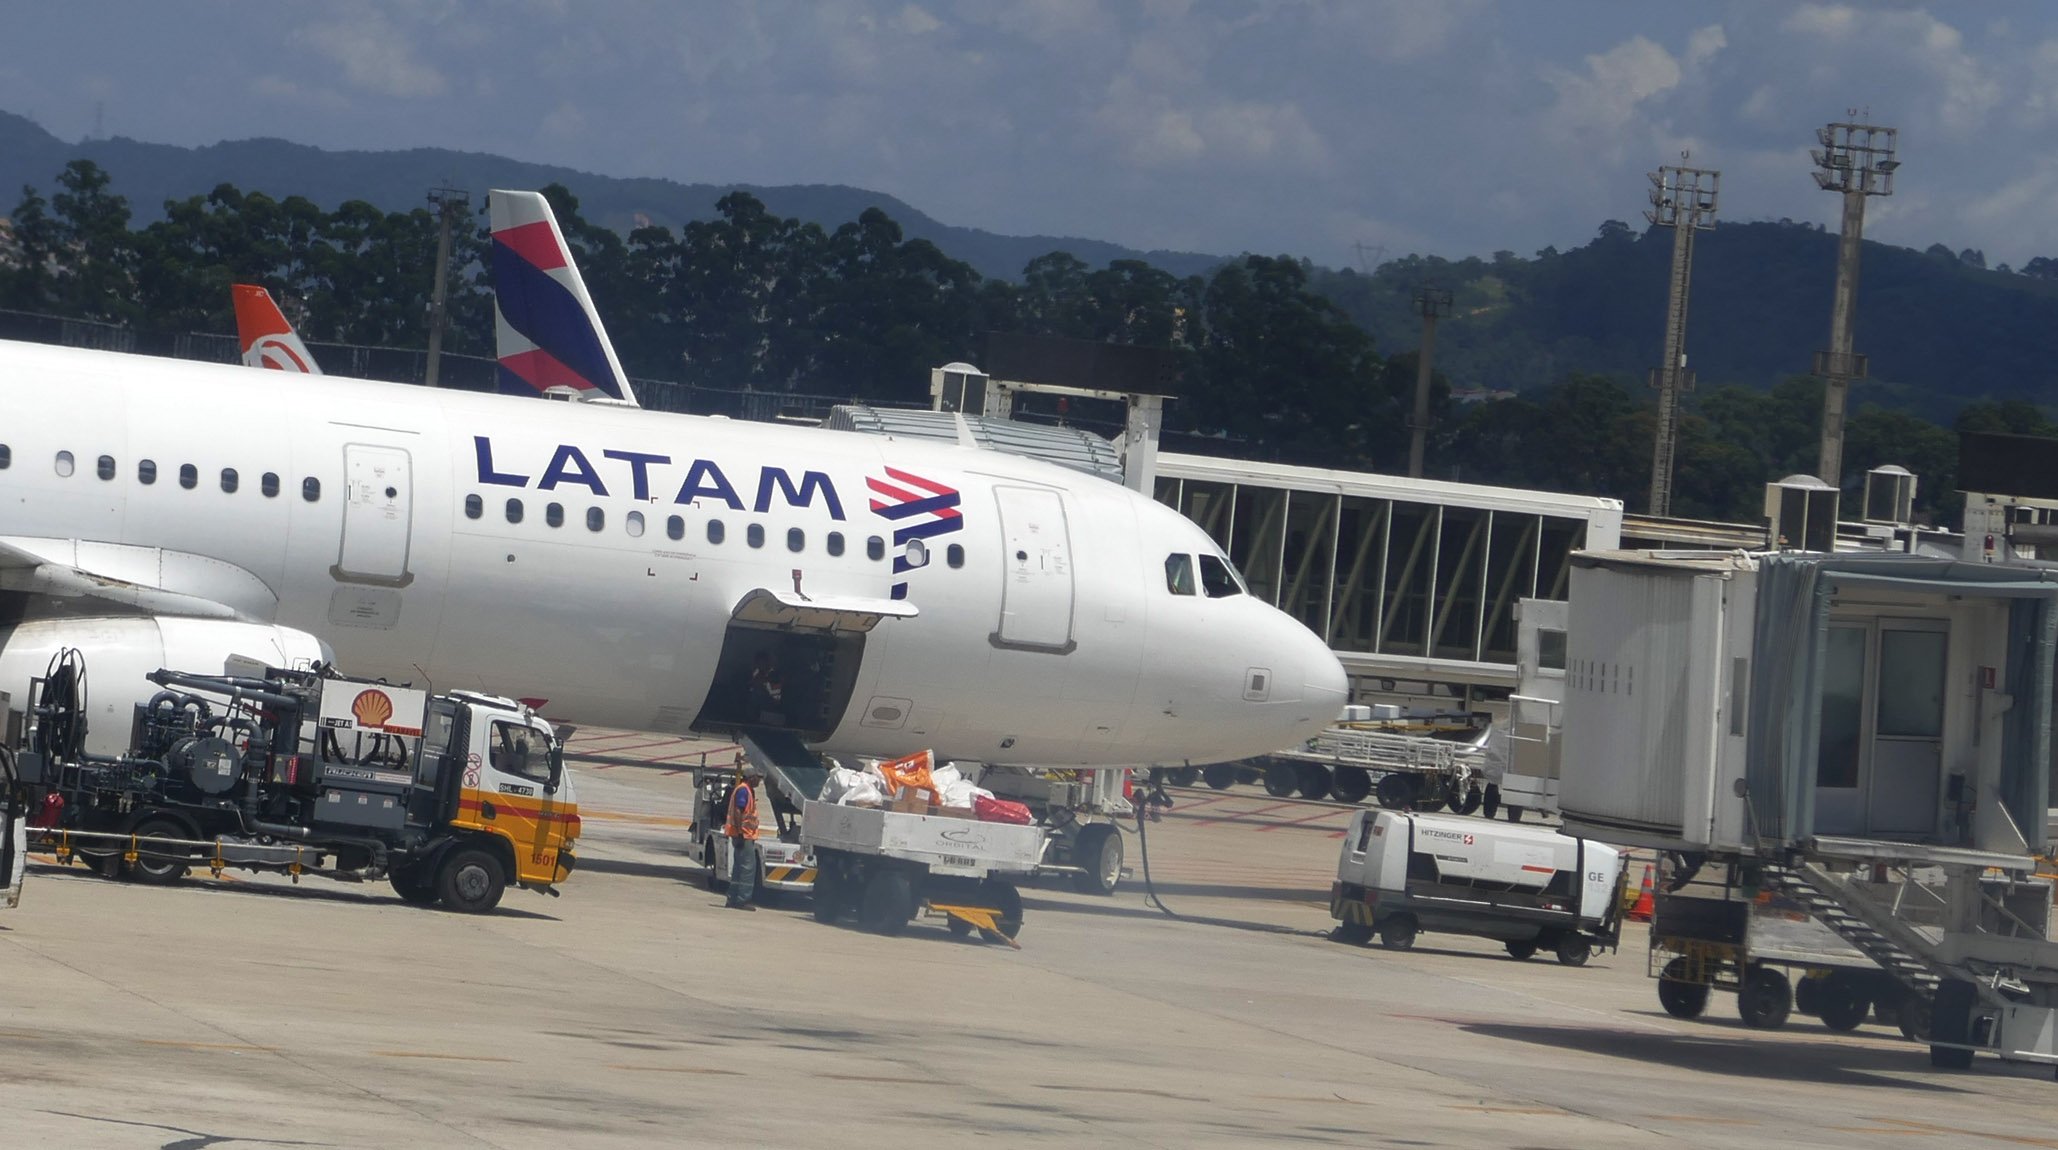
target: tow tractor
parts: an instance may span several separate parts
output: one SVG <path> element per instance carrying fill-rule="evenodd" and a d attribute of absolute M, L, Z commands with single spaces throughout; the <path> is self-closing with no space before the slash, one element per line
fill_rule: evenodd
<path fill-rule="evenodd" d="M 161 668 L 147 677 L 163 690 L 134 708 L 127 750 L 115 757 L 84 753 L 85 680 L 83 659 L 70 650 L 30 685 L 27 734 L 16 764 L 16 793 L 32 810 L 32 836 L 64 862 L 79 858 L 106 874 L 154 884 L 176 883 L 193 867 L 320 875 L 349 882 L 386 878 L 405 901 L 480 914 L 496 907 L 508 883 L 555 895 L 575 864 L 572 848 L 580 827 L 571 781 L 563 772 L 560 734 L 522 703 L 466 692 L 442 694 L 314 672 L 264 669 L 261 677 L 191 674 Z"/>

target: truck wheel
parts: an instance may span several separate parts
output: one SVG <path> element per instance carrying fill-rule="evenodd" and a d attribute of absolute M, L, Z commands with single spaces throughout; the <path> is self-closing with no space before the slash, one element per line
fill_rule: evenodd
<path fill-rule="evenodd" d="M 1759 964 L 1747 972 L 1738 993 L 1738 1013 L 1746 1026 L 1756 1029 L 1777 1029 L 1787 1021 L 1792 1007 L 1792 993 L 1790 981 L 1782 972 Z"/>
<path fill-rule="evenodd" d="M 188 865 L 183 855 L 184 848 L 153 847 L 145 843 L 137 843 L 137 861 L 125 864 L 128 875 L 134 881 L 148 885 L 167 885 L 178 882 L 187 875 Z M 194 838 L 194 832 L 180 821 L 167 817 L 153 816 L 138 823 L 131 832 L 139 838 L 155 837 L 185 839 Z"/>
<path fill-rule="evenodd" d="M 870 932 L 885 935 L 898 935 L 913 917 L 916 908 L 912 885 L 907 872 L 888 866 L 875 872 L 865 884 L 858 914 L 860 927 Z"/>
<path fill-rule="evenodd" d="M 1506 820 L 1511 823 L 1519 823 L 1522 819 L 1524 811 L 1522 807 L 1510 805 L 1504 808 L 1505 812 Z"/>
<path fill-rule="evenodd" d="M 1556 957 L 1561 964 L 1571 967 L 1580 967 L 1586 964 L 1592 954 L 1592 942 L 1587 936 L 1574 932 L 1565 932 L 1559 936 L 1555 948 Z"/>
<path fill-rule="evenodd" d="M 1018 938 L 1023 924 L 1024 912 L 1019 891 L 1012 883 L 996 879 L 988 879 L 982 885 L 982 894 L 996 912 L 996 924 L 1001 934 L 1012 940 Z"/>
<path fill-rule="evenodd" d="M 443 905 L 454 911 L 476 914 L 489 912 L 498 904 L 505 890 L 505 873 L 499 860 L 491 851 L 478 847 L 461 847 L 452 851 L 444 858 L 438 874 L 436 888 Z"/>
<path fill-rule="evenodd" d="M 1895 1013 L 1895 1025 L 1905 1039 L 1924 1043 L 1930 1038 L 1932 1017 L 1932 999 L 1926 995 L 1909 994 L 1903 998 Z"/>
<path fill-rule="evenodd" d="M 1331 930 L 1330 937 L 1333 941 L 1355 945 L 1363 945 L 1370 942 L 1374 932 L 1371 924 L 1348 921 L 1341 921 Z"/>
<path fill-rule="evenodd" d="M 1172 785 L 1183 787 L 1193 787 L 1200 779 L 1201 772 L 1199 768 L 1187 766 L 1168 769 L 1167 774 Z"/>
<path fill-rule="evenodd" d="M 1977 990 L 1972 983 L 1958 979 L 1947 979 L 1939 984 L 1931 999 L 1931 1038 L 1933 1042 L 1968 1044 L 1974 1042 L 1973 1009 L 1977 1000 Z M 1973 1050 L 1930 1045 L 1931 1066 L 1942 1069 L 1967 1069 L 1973 1061 Z"/>
<path fill-rule="evenodd" d="M 1538 950 L 1538 942 L 1534 939 L 1527 940 L 1512 940 L 1504 942 L 1504 947 L 1509 956 L 1517 960 L 1527 960 L 1535 955 Z"/>
<path fill-rule="evenodd" d="M 811 913 L 816 922 L 833 924 L 842 917 L 843 903 L 846 897 L 844 876 L 840 867 L 831 860 L 818 859 L 818 870 L 811 894 Z"/>
<path fill-rule="evenodd" d="M 1815 1012 L 1826 1027 L 1839 1032 L 1853 1031 L 1864 1022 L 1873 1007 L 1870 998 L 1859 979 L 1844 971 L 1834 971 L 1821 981 L 1815 992 Z"/>
<path fill-rule="evenodd" d="M 1263 780 L 1265 791 L 1274 798 L 1289 798 L 1298 790 L 1300 783 L 1299 765 L 1288 763 L 1276 763 L 1264 769 Z"/>
<path fill-rule="evenodd" d="M 1413 914 L 1401 913 L 1387 918 L 1378 927 L 1381 944 L 1387 948 L 1397 950 L 1407 950 L 1413 946 L 1418 932 L 1418 924 Z"/>
<path fill-rule="evenodd" d="M 723 893 L 728 885 L 718 877 L 718 848 L 714 836 L 710 835 L 703 839 L 701 854 L 701 862 L 704 868 L 703 882 L 710 892 Z"/>
<path fill-rule="evenodd" d="M 1497 785 L 1489 783 L 1484 790 L 1481 809 L 1481 816 L 1490 820 L 1495 817 L 1501 805 L 1501 792 Z"/>
<path fill-rule="evenodd" d="M 1374 793 L 1375 800 L 1380 807 L 1391 810 L 1405 809 L 1414 802 L 1416 794 L 1415 781 L 1411 776 L 1399 773 L 1387 773 L 1378 779 Z"/>
<path fill-rule="evenodd" d="M 1319 800 L 1327 797 L 1331 789 L 1331 776 L 1328 769 L 1312 764 L 1300 764 L 1297 780 L 1297 789 L 1300 796 L 1310 800 Z"/>
<path fill-rule="evenodd" d="M 1119 881 L 1124 854 L 1124 846 L 1118 828 L 1110 823 L 1092 823 L 1081 828 L 1071 850 L 1074 864 L 1082 868 L 1083 873 L 1073 876 L 1073 887 L 1082 893 L 1112 896 Z"/>
<path fill-rule="evenodd" d="M 1682 1019 L 1695 1019 L 1704 1012 L 1710 995 L 1710 989 L 1707 984 L 1690 980 L 1691 970 L 1689 960 L 1683 956 L 1671 960 L 1662 971 L 1658 987 L 1658 997 L 1661 1005 L 1670 1016 Z"/>
<path fill-rule="evenodd" d="M 1468 816 L 1479 810 L 1482 805 L 1484 797 L 1483 792 L 1476 787 L 1468 790 L 1460 800 L 1453 800 L 1451 806 L 1454 813 Z"/>
<path fill-rule="evenodd" d="M 1216 764 L 1202 768 L 1202 778 L 1208 787 L 1218 790 L 1226 790 L 1238 782 L 1236 769 L 1230 764 Z"/>
<path fill-rule="evenodd" d="M 439 898 L 433 882 L 433 873 L 423 864 L 392 869 L 388 874 L 389 882 L 397 895 L 404 901 L 413 905 L 433 905 Z"/>
<path fill-rule="evenodd" d="M 1373 783 L 1369 774 L 1364 768 L 1343 766 L 1335 769 L 1332 785 L 1333 796 L 1340 801 L 1351 804 L 1361 803 L 1371 792 Z"/>

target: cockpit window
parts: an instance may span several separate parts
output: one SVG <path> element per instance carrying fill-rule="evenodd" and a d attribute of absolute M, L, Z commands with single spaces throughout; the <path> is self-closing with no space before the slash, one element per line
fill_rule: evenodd
<path fill-rule="evenodd" d="M 1195 578 L 1192 559 L 1189 555 L 1176 553 L 1168 556 L 1165 562 L 1165 570 L 1168 589 L 1172 594 L 1190 596 L 1196 594 Z"/>
<path fill-rule="evenodd" d="M 1199 557 L 1201 583 L 1206 596 L 1212 598 L 1230 597 L 1244 593 L 1244 588 L 1226 561 L 1216 556 L 1204 554 Z"/>

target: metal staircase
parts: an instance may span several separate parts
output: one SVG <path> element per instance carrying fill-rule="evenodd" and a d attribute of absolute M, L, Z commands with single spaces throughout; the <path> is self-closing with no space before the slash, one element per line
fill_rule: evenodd
<path fill-rule="evenodd" d="M 1803 863 L 1793 867 L 1768 866 L 1762 871 L 1766 884 L 1805 907 L 1808 913 L 1878 965 L 1915 995 L 1927 996 L 1933 993 L 1943 977 L 1958 977 L 1957 973 L 1933 960 L 1935 941 L 1926 937 L 1920 927 L 1901 919 L 1819 865 Z"/>

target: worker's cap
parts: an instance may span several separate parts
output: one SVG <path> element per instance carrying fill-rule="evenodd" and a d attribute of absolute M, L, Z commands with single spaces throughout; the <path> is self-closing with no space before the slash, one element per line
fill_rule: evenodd
<path fill-rule="evenodd" d="M 754 761 L 746 760 L 741 765 L 741 773 L 746 777 L 763 777 L 764 773 L 763 767 Z"/>

